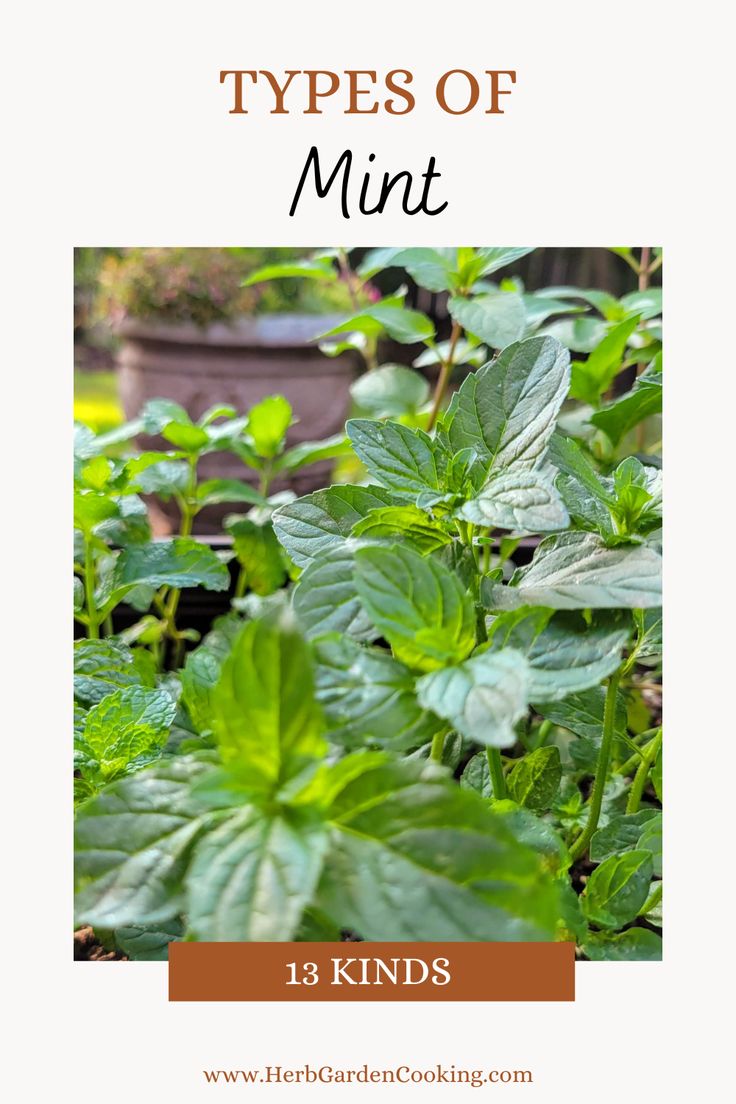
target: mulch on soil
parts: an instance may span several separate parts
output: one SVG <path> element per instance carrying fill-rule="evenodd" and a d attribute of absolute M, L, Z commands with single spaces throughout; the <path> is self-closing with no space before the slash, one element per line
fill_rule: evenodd
<path fill-rule="evenodd" d="M 74 932 L 74 961 L 122 961 L 128 959 L 123 953 L 108 950 L 97 940 L 91 927 L 86 926 Z"/>

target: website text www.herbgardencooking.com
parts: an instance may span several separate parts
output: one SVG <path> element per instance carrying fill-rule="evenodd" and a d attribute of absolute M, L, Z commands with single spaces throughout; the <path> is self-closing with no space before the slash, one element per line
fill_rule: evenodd
<path fill-rule="evenodd" d="M 437 1064 L 431 1067 L 419 1068 L 403 1065 L 388 1069 L 370 1068 L 365 1064 L 358 1068 L 340 1068 L 328 1065 L 289 1068 L 276 1065 L 254 1069 L 202 1070 L 206 1083 L 230 1083 L 244 1085 L 293 1084 L 297 1085 L 312 1084 L 450 1084 L 455 1085 L 464 1084 L 474 1088 L 490 1085 L 533 1083 L 534 1078 L 531 1070 L 468 1069 Z"/>

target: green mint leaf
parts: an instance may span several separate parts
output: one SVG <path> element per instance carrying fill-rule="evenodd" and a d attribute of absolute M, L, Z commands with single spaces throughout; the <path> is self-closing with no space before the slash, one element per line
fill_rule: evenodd
<path fill-rule="evenodd" d="M 182 701 L 197 732 L 202 733 L 212 729 L 212 700 L 214 689 L 220 677 L 224 656 L 215 649 L 204 644 L 188 654 L 184 667 L 181 671 Z"/>
<path fill-rule="evenodd" d="M 326 826 L 318 821 L 299 820 L 294 812 L 265 817 L 258 808 L 247 808 L 236 811 L 206 835 L 197 845 L 186 879 L 188 893 L 187 914 L 190 931 L 195 938 L 207 941 L 287 941 L 293 939 L 305 908 L 312 898 L 321 872 L 328 839 Z"/>
<path fill-rule="evenodd" d="M 292 408 L 284 396 L 274 395 L 265 398 L 249 410 L 247 425 L 247 433 L 258 456 L 267 459 L 273 458 L 282 450 L 287 430 L 292 422 Z"/>
<path fill-rule="evenodd" d="M 272 469 L 274 473 L 285 472 L 292 473 L 307 465 L 350 455 L 351 451 L 350 444 L 344 434 L 338 434 L 320 441 L 305 441 L 288 449 L 285 453 L 275 459 Z"/>
<path fill-rule="evenodd" d="M 514 724 L 526 713 L 528 698 L 527 665 L 522 655 L 511 649 L 498 652 L 484 652 L 456 666 L 448 666 L 425 675 L 417 681 L 417 695 L 421 704 L 449 722 L 462 735 L 475 742 L 496 747 L 507 747 L 515 742 Z"/>
<path fill-rule="evenodd" d="M 635 850 L 619 855 L 612 855 L 593 871 L 581 896 L 581 904 L 585 915 L 589 922 L 600 928 L 617 930 L 632 921 L 646 901 L 653 870 L 651 852 L 643 850 Z"/>
<path fill-rule="evenodd" d="M 432 338 L 435 332 L 434 324 L 427 316 L 418 311 L 396 306 L 386 305 L 377 303 L 362 314 L 377 324 L 394 340 L 402 344 L 412 344 L 426 341 Z M 345 328 L 350 328 L 349 321 Z"/>
<path fill-rule="evenodd" d="M 491 584 L 482 588 L 483 601 L 492 609 L 515 609 L 522 605 L 539 605 L 556 609 L 615 608 L 642 609 L 661 606 L 661 556 L 652 548 L 641 545 L 608 548 L 596 533 L 568 532 L 546 538 L 538 547 L 530 565 L 516 573 L 510 586 Z"/>
<path fill-rule="evenodd" d="M 590 932 L 582 943 L 582 950 L 591 961 L 613 961 L 618 962 L 637 961 L 662 961 L 662 938 L 647 928 L 634 927 L 616 935 Z"/>
<path fill-rule="evenodd" d="M 439 524 L 431 519 L 426 512 L 413 505 L 380 507 L 372 510 L 354 526 L 351 534 L 355 537 L 364 537 L 371 540 L 387 540 L 391 541 L 404 540 L 422 554 L 427 554 L 451 543 L 452 538 L 449 532 Z"/>
<path fill-rule="evenodd" d="M 464 503 L 459 512 L 459 516 L 475 524 L 511 530 L 515 533 L 549 532 L 566 528 L 569 523 L 569 516 L 566 508 L 552 481 L 552 471 L 534 469 L 503 471 L 492 477 L 476 498 Z"/>
<path fill-rule="evenodd" d="M 355 524 L 373 509 L 391 504 L 392 498 L 389 492 L 382 487 L 370 486 L 354 486 L 347 484 L 334 486 L 313 493 L 275 510 L 271 518 L 276 535 L 293 561 L 300 567 L 308 566 L 328 549 L 340 546 L 350 534 Z"/>
<path fill-rule="evenodd" d="M 630 636 L 629 622 L 615 615 L 597 614 L 589 625 L 576 615 L 572 616 L 563 613 L 556 615 L 535 641 L 528 654 L 529 670 L 529 694 L 535 700 L 552 701 L 596 686 L 615 671 L 621 663 L 622 652 Z"/>
<path fill-rule="evenodd" d="M 526 755 L 512 768 L 506 779 L 509 797 L 522 806 L 536 812 L 545 812 L 550 808 L 558 792 L 562 775 L 562 771 L 559 749 L 552 745 L 539 748 Z"/>
<path fill-rule="evenodd" d="M 146 450 L 128 458 L 125 462 L 124 472 L 122 476 L 123 484 L 128 489 L 137 489 L 136 482 L 147 469 L 160 463 L 177 460 L 183 460 L 183 453 L 179 450 L 170 450 L 166 451 L 156 450 Z M 185 462 L 182 467 L 189 468 Z"/>
<path fill-rule="evenodd" d="M 177 448 L 189 453 L 198 453 L 209 444 L 209 436 L 202 427 L 173 421 L 162 429 L 162 436 Z"/>
<path fill-rule="evenodd" d="M 117 559 L 114 570 L 112 583 L 113 597 L 123 597 L 130 588 L 141 585 L 157 587 L 166 585 L 181 588 L 203 585 L 204 589 L 219 591 L 228 589 L 229 575 L 226 567 L 211 548 L 191 538 L 174 538 L 174 539 L 126 548 Z"/>
<path fill-rule="evenodd" d="M 524 333 L 526 322 L 526 314 L 522 297 L 512 292 L 489 292 L 470 298 L 454 296 L 449 299 L 448 308 L 451 317 L 462 326 L 464 330 L 478 338 L 493 349 L 502 349 L 520 339 Z"/>
<path fill-rule="evenodd" d="M 606 433 L 614 446 L 618 446 L 624 436 L 647 418 L 662 412 L 662 373 L 653 366 L 637 379 L 631 391 L 603 407 L 590 416 L 590 422 Z"/>
<path fill-rule="evenodd" d="M 81 491 L 74 494 L 74 526 L 89 536 L 98 524 L 118 515 L 119 509 L 117 502 L 106 494 L 93 491 Z"/>
<path fill-rule="evenodd" d="M 621 297 L 620 302 L 627 312 L 635 314 L 643 321 L 659 316 L 662 312 L 662 287 L 653 286 L 646 289 L 633 291 Z"/>
<path fill-rule="evenodd" d="M 364 775 L 390 763 L 392 759 L 386 752 L 373 749 L 363 749 L 333 761 L 324 761 L 291 798 L 292 806 L 296 808 L 308 806 L 326 818 L 334 812 L 334 807 L 342 794 L 353 782 Z"/>
<path fill-rule="evenodd" d="M 460 779 L 460 786 L 474 791 L 486 800 L 494 797 L 487 753 L 483 751 L 472 756 L 466 765 Z"/>
<path fill-rule="evenodd" d="M 335 283 L 338 278 L 338 272 L 331 259 L 327 258 L 315 258 L 271 264 L 261 267 L 247 277 L 243 282 L 244 288 L 273 280 L 297 277 L 297 278 L 314 279 L 322 282 Z"/>
<path fill-rule="evenodd" d="M 557 320 L 545 326 L 541 332 L 560 341 L 567 348 L 572 352 L 579 353 L 590 353 L 604 338 L 608 330 L 606 323 L 603 319 L 592 317 L 581 317 L 579 318 L 568 318 Z"/>
<path fill-rule="evenodd" d="M 487 276 L 533 252 L 533 247 L 484 247 L 477 250 L 477 255 L 482 265 L 478 277 Z"/>
<path fill-rule="evenodd" d="M 170 943 L 182 939 L 184 932 L 180 920 L 171 920 L 167 924 L 135 925 L 116 928 L 114 933 L 116 946 L 132 961 L 157 961 L 166 962 L 168 958 L 168 947 Z"/>
<path fill-rule="evenodd" d="M 237 414 L 236 408 L 231 405 L 216 403 L 205 410 L 202 415 L 198 418 L 197 424 L 202 427 L 209 427 L 217 418 L 223 418 L 229 420 L 235 419 Z"/>
<path fill-rule="evenodd" d="M 118 515 L 102 522 L 95 527 L 95 536 L 111 545 L 122 547 L 132 544 L 140 544 L 147 543 L 151 538 L 151 532 L 147 508 L 144 502 L 135 494 L 127 494 L 118 501 Z"/>
<path fill-rule="evenodd" d="M 630 543 L 630 537 L 619 538 L 610 509 L 593 496 L 576 480 L 564 474 L 559 474 L 555 480 L 555 484 L 569 514 L 571 527 L 599 534 L 607 545 L 613 545 L 617 543 Z"/>
<path fill-rule="evenodd" d="M 229 766 L 241 785 L 254 791 L 272 793 L 301 769 L 305 761 L 320 756 L 324 749 L 322 717 L 314 698 L 314 680 L 312 662 L 307 644 L 292 622 L 286 616 L 266 618 L 247 623 L 238 637 L 222 667 L 220 678 L 212 695 L 212 724 L 224 763 Z"/>
<path fill-rule="evenodd" d="M 331 358 L 336 357 L 345 352 L 352 351 L 356 351 L 363 354 L 366 349 L 368 343 L 368 339 L 365 333 L 357 332 L 345 334 L 340 340 L 330 341 L 320 340 L 318 346 L 321 352 L 326 356 Z"/>
<path fill-rule="evenodd" d="M 247 517 L 229 519 L 226 523 L 226 528 L 233 538 L 233 546 L 238 562 L 244 570 L 248 589 L 259 595 L 266 596 L 279 589 L 287 579 L 287 574 L 279 544 L 271 524 L 259 525 Z"/>
<path fill-rule="evenodd" d="M 501 817 L 495 816 L 484 800 L 444 779 L 423 775 L 418 764 L 395 763 L 364 772 L 341 792 L 331 813 L 333 842 L 327 857 L 317 899 L 320 906 L 341 925 L 356 930 L 367 939 L 423 941 L 544 940 L 553 938 L 559 910 L 558 887 L 538 854 L 517 841 Z"/>
<path fill-rule="evenodd" d="M 202 482 L 197 489 L 197 500 L 203 506 L 225 503 L 248 503 L 256 505 L 263 505 L 266 501 L 265 497 L 248 483 L 234 479 L 213 479 Z"/>
<path fill-rule="evenodd" d="M 637 848 L 638 841 L 646 824 L 657 816 L 657 810 L 650 808 L 644 808 L 633 814 L 622 814 L 612 817 L 605 826 L 595 832 L 591 840 L 589 855 L 592 861 L 598 863 L 602 862 L 611 856 Z"/>
<path fill-rule="evenodd" d="M 363 608 L 358 593 L 355 577 L 355 552 L 359 545 L 355 542 L 343 542 L 314 561 L 302 574 L 293 592 L 293 608 L 307 637 L 312 638 L 333 631 L 342 632 L 357 640 L 367 641 L 374 640 L 379 635 L 368 614 Z"/>
<path fill-rule="evenodd" d="M 131 476 L 131 486 L 144 494 L 156 494 L 160 497 L 167 499 L 176 492 L 185 494 L 189 478 L 189 466 L 185 461 L 169 459 L 163 459 L 143 468 Z"/>
<path fill-rule="evenodd" d="M 108 640 L 80 640 L 74 644 L 74 695 L 76 701 L 93 706 L 115 690 L 133 686 L 153 687 L 155 683 L 155 672 L 147 665 L 144 657 L 147 653 L 134 651 L 122 642 Z"/>
<path fill-rule="evenodd" d="M 236 452 L 244 458 L 246 454 L 251 453 L 255 455 L 245 439 L 244 433 L 247 429 L 249 420 L 248 415 L 228 418 L 224 421 L 206 425 L 209 443 L 207 451 L 228 449 Z M 199 424 L 204 424 L 201 418 Z"/>
<path fill-rule="evenodd" d="M 595 687 L 585 691 L 571 694 L 561 701 L 534 703 L 534 708 L 541 716 L 566 729 L 583 739 L 600 742 L 603 724 L 605 696 L 605 688 Z M 620 736 L 626 733 L 627 722 L 626 701 L 620 692 L 616 698 L 615 733 Z"/>
<path fill-rule="evenodd" d="M 640 320 L 638 315 L 633 315 L 612 328 L 590 353 L 586 362 L 573 362 L 570 390 L 571 397 L 597 406 L 601 395 L 609 388 L 621 368 L 628 342 Z"/>
<path fill-rule="evenodd" d="M 157 398 L 147 401 L 141 412 L 142 427 L 144 432 L 151 435 L 162 433 L 165 427 L 173 423 L 188 427 L 193 424 L 188 413 L 180 404 L 168 399 Z"/>
<path fill-rule="evenodd" d="M 315 640 L 314 649 L 317 663 L 316 676 L 316 697 L 324 711 L 329 739 L 348 748 L 357 748 L 370 744 L 395 750 L 414 749 L 430 741 L 443 724 L 435 715 L 421 706 L 416 695 L 413 676 L 410 670 L 382 649 L 363 647 L 347 637 L 332 634 Z"/>
<path fill-rule="evenodd" d="M 636 457 L 628 457 L 614 470 L 613 479 L 615 502 L 612 511 L 619 529 L 624 535 L 637 532 L 646 532 L 660 527 L 662 515 L 662 471 L 656 468 L 642 465 Z"/>
<path fill-rule="evenodd" d="M 511 467 L 530 469 L 536 467 L 543 458 L 556 423 L 556 418 L 569 387 L 569 353 L 554 338 L 534 337 L 510 345 L 492 362 L 466 379 L 452 401 L 446 417 L 449 441 L 454 452 L 470 447 L 474 448 L 487 475 Z"/>
<path fill-rule="evenodd" d="M 609 545 L 631 540 L 631 534 L 648 532 L 659 527 L 661 520 L 662 473 L 653 467 L 644 467 L 635 457 L 629 457 L 620 464 L 612 477 L 600 477 L 578 444 L 570 439 L 555 435 L 550 444 L 550 459 L 560 470 L 556 483 L 574 521 L 581 528 L 600 533 Z"/>
<path fill-rule="evenodd" d="M 167 738 L 176 713 L 176 703 L 166 691 L 150 689 L 138 686 L 129 686 L 110 693 L 88 711 L 81 735 L 75 742 L 81 775 L 91 781 L 104 783 L 149 763 L 160 755 Z"/>
<path fill-rule="evenodd" d="M 438 440 L 430 438 L 423 430 L 410 428 L 394 422 L 381 422 L 364 419 L 351 419 L 345 427 L 358 457 L 364 463 L 372 477 L 389 490 L 405 498 L 414 499 L 425 491 L 442 492 L 444 488 L 443 478 L 447 463 L 447 457 Z"/>
<path fill-rule="evenodd" d="M 73 434 L 73 453 L 75 461 L 83 461 L 92 457 L 98 454 L 98 450 L 96 447 L 96 434 L 92 429 L 80 422 L 75 420 Z"/>
<path fill-rule="evenodd" d="M 189 862 L 192 845 L 203 826 L 198 807 L 191 795 L 190 783 L 210 769 L 209 765 L 192 757 L 179 757 L 159 764 L 114 783 L 79 808 L 75 830 L 75 872 L 77 880 L 76 915 L 78 924 L 88 923 L 103 928 L 115 928 L 130 924 L 164 922 L 176 917 L 183 909 L 182 879 Z"/>
<path fill-rule="evenodd" d="M 523 808 L 514 801 L 506 799 L 494 802 L 493 812 L 502 818 L 506 826 L 509 827 L 517 841 L 529 847 L 539 854 L 544 861 L 547 869 L 555 873 L 560 873 L 569 869 L 570 861 L 567 849 L 561 837 L 548 821 L 528 808 Z M 584 931 L 586 927 L 578 904 L 578 900 L 570 886 L 570 892 L 573 896 L 573 901 L 566 900 L 566 892 L 563 885 L 562 912 L 570 927 L 579 927 Z M 487 763 L 487 753 L 481 752 L 479 756 Z"/>
<path fill-rule="evenodd" d="M 553 297 L 538 293 L 527 293 L 522 296 L 526 317 L 526 325 L 529 330 L 535 330 L 551 317 L 561 315 L 570 315 L 585 311 L 586 307 L 582 305 L 575 305 L 566 300 Z"/>
<path fill-rule="evenodd" d="M 362 604 L 371 621 L 390 643 L 397 658 L 410 667 L 425 671 L 465 658 L 475 645 L 475 612 L 473 602 L 459 578 L 435 558 L 422 556 L 408 547 L 393 545 L 362 548 L 355 553 L 355 584 Z"/>
<path fill-rule="evenodd" d="M 329 337 L 345 333 L 362 333 L 377 339 L 384 331 L 392 339 L 402 344 L 412 344 L 426 341 L 435 335 L 434 325 L 428 317 L 420 312 L 403 307 L 394 300 L 383 300 L 355 314 L 339 325 L 320 335 L 320 340 Z"/>
<path fill-rule="evenodd" d="M 552 701 L 595 686 L 617 669 L 621 661 L 622 651 L 631 635 L 631 618 L 619 612 L 598 612 L 588 621 L 581 614 L 562 612 L 553 615 L 551 610 L 523 607 L 519 610 L 497 616 L 487 629 L 492 648 L 515 648 L 526 656 L 529 666 L 529 695 L 532 700 Z"/>
<path fill-rule="evenodd" d="M 653 880 L 651 884 L 649 894 L 645 903 L 640 911 L 639 916 L 643 917 L 650 923 L 661 928 L 663 923 L 663 884 L 661 880 Z"/>
<path fill-rule="evenodd" d="M 662 610 L 655 608 L 635 612 L 634 617 L 639 629 L 640 637 L 637 649 L 637 657 L 644 658 L 662 657 Z"/>
<path fill-rule="evenodd" d="M 382 269 L 390 267 L 399 267 L 404 269 L 420 287 L 437 292 L 451 289 L 454 283 L 453 279 L 457 265 L 457 249 L 451 248 L 434 249 L 428 248 L 401 248 L 386 247 L 369 250 L 359 268 L 360 274 L 369 277 Z"/>
<path fill-rule="evenodd" d="M 295 942 L 340 942 L 342 937 L 341 931 L 331 918 L 327 917 L 324 913 L 314 908 L 307 908 L 304 912 L 298 929 L 294 937 Z"/>
<path fill-rule="evenodd" d="M 110 481 L 113 469 L 111 462 L 105 456 L 97 456 L 85 464 L 82 468 L 80 476 L 81 482 L 85 484 L 87 488 L 99 492 L 104 492 Z"/>
<path fill-rule="evenodd" d="M 447 361 L 452 347 L 452 362 L 454 366 L 469 365 L 475 368 L 481 368 L 488 360 L 488 351 L 483 345 L 479 345 L 476 339 L 459 338 L 453 347 L 449 339 L 445 341 L 438 342 L 427 348 L 417 357 L 412 362 L 414 368 L 423 368 L 441 364 Z"/>
<path fill-rule="evenodd" d="M 662 838 L 663 830 L 661 813 L 658 813 L 645 824 L 637 843 L 637 849 L 646 850 L 652 854 L 653 874 L 661 878 L 662 872 Z"/>
<path fill-rule="evenodd" d="M 374 418 L 396 417 L 407 414 L 414 413 L 428 401 L 430 390 L 428 381 L 419 373 L 401 365 L 387 364 L 364 374 L 351 385 L 351 394 L 354 401 L 361 409 Z"/>
<path fill-rule="evenodd" d="M 556 433 L 550 438 L 548 458 L 558 470 L 578 482 L 591 497 L 605 507 L 613 505 L 615 498 L 612 487 L 604 482 L 579 444 L 571 438 Z"/>

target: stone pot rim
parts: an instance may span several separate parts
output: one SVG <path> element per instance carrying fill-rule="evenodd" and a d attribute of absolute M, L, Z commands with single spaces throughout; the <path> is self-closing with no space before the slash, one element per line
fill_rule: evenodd
<path fill-rule="evenodd" d="M 187 322 L 175 323 L 129 317 L 122 320 L 116 327 L 117 334 L 123 339 L 164 342 L 201 347 L 240 347 L 282 349 L 301 348 L 315 345 L 319 336 L 345 319 L 343 314 L 314 314 L 274 313 L 234 319 L 230 322 L 219 322 L 203 327 Z"/>

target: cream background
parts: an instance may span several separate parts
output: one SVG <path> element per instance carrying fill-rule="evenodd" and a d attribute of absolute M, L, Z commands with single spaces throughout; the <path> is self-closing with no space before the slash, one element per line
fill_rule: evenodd
<path fill-rule="evenodd" d="M 727 153 L 733 129 L 725 110 L 732 39 L 725 4 L 627 0 L 608 6 L 575 0 L 404 4 L 375 0 L 371 4 L 145 0 L 113 5 L 78 1 L 64 4 L 25 2 L 6 14 L 2 73 L 6 129 L 3 280 L 4 340 L 3 602 L 8 603 L 3 674 L 4 1004 L 12 1037 L 1 1075 L 12 1100 L 212 1100 L 200 1070 L 264 1064 L 436 1063 L 534 1069 L 535 1083 L 505 1093 L 547 1103 L 586 1097 L 599 1103 L 693 1094 L 714 1102 L 727 1099 L 725 1018 L 730 1009 L 732 815 L 727 810 L 733 788 L 731 558 L 724 541 L 733 504 L 733 270 L 723 253 L 732 189 Z M 69 601 L 72 251 L 73 244 L 334 244 L 496 244 L 583 245 L 653 242 L 666 248 L 667 442 L 667 933 L 664 965 L 581 965 L 575 1005 L 406 1006 L 167 1005 L 165 965 L 74 965 L 70 945 L 71 818 Z M 230 116 L 219 69 L 236 68 L 409 68 L 416 73 L 417 109 L 405 117 Z M 285 217 L 308 147 L 315 142 L 326 157 L 350 145 L 359 160 L 373 150 L 381 166 L 422 170 L 433 152 L 449 209 L 436 219 L 388 214 L 344 222 L 330 199 Z M 517 68 L 519 79 L 503 116 L 443 116 L 431 99 L 432 80 L 452 68 Z M 383 1097 L 413 1099 L 420 1089 L 383 1087 Z M 273 1104 L 290 1097 L 290 1085 L 262 1091 Z M 332 1098 L 329 1087 L 302 1088 L 304 1099 Z M 368 1090 L 340 1087 L 333 1099 L 356 1099 Z M 694 769 L 701 758 L 706 782 L 700 794 Z"/>

